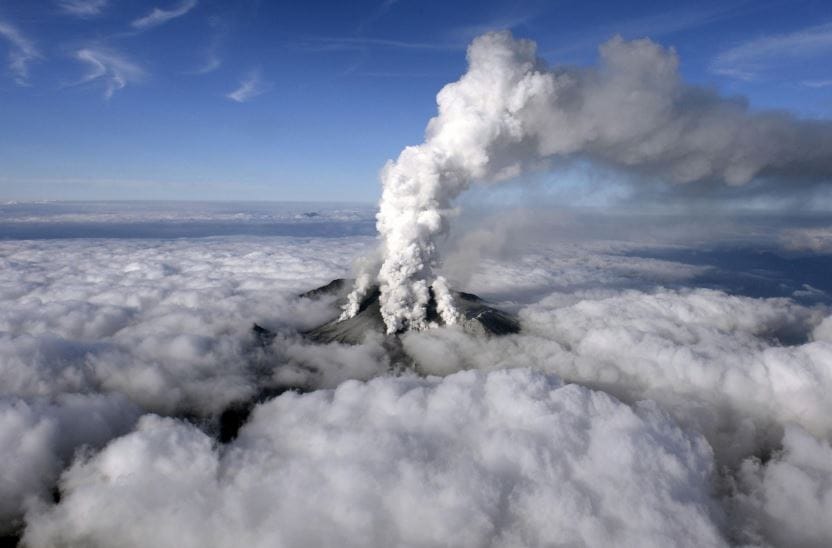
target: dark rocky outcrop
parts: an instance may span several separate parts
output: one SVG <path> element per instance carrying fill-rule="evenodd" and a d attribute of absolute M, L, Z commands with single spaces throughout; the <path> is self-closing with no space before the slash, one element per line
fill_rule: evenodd
<path fill-rule="evenodd" d="M 352 318 L 340 321 L 334 320 L 309 331 L 305 335 L 311 340 L 322 343 L 327 343 L 335 341 L 350 344 L 360 344 L 368 332 L 385 334 L 386 330 L 380 311 L 380 289 L 376 286 L 365 296 L 359 308 L 358 314 Z M 455 304 L 462 317 L 460 324 L 463 330 L 474 335 L 489 336 L 500 336 L 519 332 L 520 327 L 518 321 L 508 313 L 489 306 L 479 297 L 471 293 L 453 292 Z M 335 295 L 343 299 L 352 286 L 347 280 L 337 279 L 324 286 L 305 293 L 300 296 L 313 298 L 325 295 Z M 427 320 L 438 325 L 444 325 L 437 311 L 436 302 L 431 291 L 431 296 L 427 309 Z"/>
<path fill-rule="evenodd" d="M 232 442 L 237 436 L 241 428 L 248 420 L 254 408 L 259 404 L 270 400 L 284 393 L 289 391 L 301 393 L 307 391 L 300 387 L 274 387 L 272 388 L 264 388 L 253 399 L 246 401 L 235 402 L 224 409 L 217 419 L 216 429 L 212 432 L 220 443 L 225 444 Z"/>

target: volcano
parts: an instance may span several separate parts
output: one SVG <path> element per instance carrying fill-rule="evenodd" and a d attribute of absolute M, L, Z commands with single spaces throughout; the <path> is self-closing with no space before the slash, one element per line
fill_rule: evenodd
<path fill-rule="evenodd" d="M 337 342 L 349 344 L 361 344 L 367 333 L 374 332 L 386 335 L 386 329 L 380 310 L 380 288 L 374 285 L 361 302 L 358 313 L 354 317 L 344 320 L 334 320 L 306 332 L 306 338 L 321 343 Z M 520 329 L 519 323 L 516 318 L 508 313 L 489 306 L 484 300 L 474 294 L 453 291 L 454 303 L 461 317 L 459 326 L 468 333 L 481 336 L 497 336 L 518 333 Z M 348 293 L 352 286 L 352 280 L 336 279 L 328 284 L 302 294 L 302 298 L 320 298 L 326 295 L 337 295 L 340 304 L 344 303 Z M 437 304 L 432 290 L 427 307 L 427 322 L 440 326 L 445 325 L 437 310 Z M 398 333 L 388 337 L 397 337 Z"/>
<path fill-rule="evenodd" d="M 360 304 L 359 311 L 354 317 L 344 320 L 334 320 L 302 333 L 305 338 L 315 343 L 324 344 L 335 342 L 355 345 L 363 343 L 368 334 L 376 333 L 383 337 L 382 344 L 389 357 L 392 371 L 404 367 L 414 367 L 414 362 L 405 350 L 398 333 L 388 335 L 380 310 L 380 288 L 376 286 L 369 291 Z M 520 324 L 513 315 L 490 306 L 475 294 L 453 291 L 454 304 L 460 316 L 459 328 L 472 335 L 483 337 L 513 334 L 520 332 Z M 219 441 L 226 443 L 234 439 L 256 405 L 286 391 L 305 392 L 313 388 L 305 384 L 272 386 L 262 390 L 251 400 L 235 402 L 222 412 L 217 428 Z M 336 279 L 327 284 L 298 295 L 303 299 L 318 299 L 335 296 L 338 309 L 345 303 L 355 281 L 350 279 Z M 262 349 L 268 349 L 278 334 L 255 323 L 251 329 L 256 346 Z M 445 324 L 437 311 L 437 304 L 432 290 L 426 312 L 428 322 L 441 326 Z"/>

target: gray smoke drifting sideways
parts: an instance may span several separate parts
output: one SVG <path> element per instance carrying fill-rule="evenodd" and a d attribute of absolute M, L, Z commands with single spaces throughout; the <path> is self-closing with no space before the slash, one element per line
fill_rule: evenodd
<path fill-rule="evenodd" d="M 438 266 L 437 237 L 446 233 L 453 211 L 452 201 L 472 184 L 506 180 L 531 169 L 541 169 L 554 162 L 578 157 L 674 183 L 716 181 L 735 186 L 745 184 L 758 177 L 789 177 L 792 181 L 825 179 L 832 175 L 832 124 L 800 120 L 781 112 L 753 112 L 743 100 L 724 98 L 712 91 L 682 82 L 676 52 L 646 39 L 626 41 L 617 36 L 600 47 L 600 65 L 588 68 L 549 68 L 536 55 L 535 42 L 516 39 L 507 31 L 486 34 L 473 40 L 467 52 L 469 70 L 457 81 L 446 85 L 437 95 L 438 115 L 429 121 L 424 144 L 406 147 L 395 161 L 389 161 L 382 171 L 383 192 L 376 224 L 383 240 L 383 261 L 376 276 L 381 286 L 382 314 L 389 332 L 427 327 L 426 308 L 432 289 L 445 324 L 454 324 L 456 317 L 445 280 L 433 270 Z M 343 316 L 353 316 L 372 275 L 364 273 Z"/>

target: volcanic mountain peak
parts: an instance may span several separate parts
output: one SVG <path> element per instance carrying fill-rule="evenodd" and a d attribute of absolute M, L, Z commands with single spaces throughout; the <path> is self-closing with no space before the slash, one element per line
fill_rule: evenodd
<path fill-rule="evenodd" d="M 335 320 L 306 332 L 307 337 L 317 342 L 326 343 L 334 341 L 351 344 L 360 344 L 368 332 L 386 333 L 386 328 L 381 314 L 379 301 L 380 291 L 379 286 L 373 286 L 361 302 L 358 313 L 354 317 L 344 320 Z M 467 332 L 477 335 L 505 335 L 519 332 L 520 328 L 518 321 L 512 315 L 489 306 L 479 297 L 474 294 L 452 291 L 456 306 L 461 317 L 460 326 Z M 318 298 L 325 295 L 336 295 L 343 300 L 353 285 L 351 280 L 337 279 L 324 286 L 302 293 L 301 298 Z M 427 321 L 438 326 L 445 325 L 438 312 L 435 298 L 432 291 L 427 308 Z"/>

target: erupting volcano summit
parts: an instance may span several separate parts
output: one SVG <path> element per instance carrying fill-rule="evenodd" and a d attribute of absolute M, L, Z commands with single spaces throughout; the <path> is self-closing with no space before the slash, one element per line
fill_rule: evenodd
<path fill-rule="evenodd" d="M 309 331 L 306 336 L 317 342 L 326 343 L 334 341 L 351 344 L 360 344 L 368 332 L 387 333 L 380 306 L 380 290 L 378 286 L 372 286 L 366 293 L 354 315 L 348 318 L 340 318 Z M 503 335 L 519 332 L 520 327 L 516 319 L 507 313 L 488 306 L 482 299 L 473 294 L 461 292 L 450 292 L 459 318 L 456 323 L 469 333 L 483 335 Z M 318 298 L 324 295 L 337 295 L 346 300 L 348 291 L 352 288 L 352 280 L 336 279 L 326 285 L 303 294 L 307 298 Z M 430 297 L 426 307 L 426 327 L 446 325 L 437 310 L 438 306 L 433 290 L 430 290 Z M 396 334 L 403 333 L 407 329 L 403 327 Z"/>

